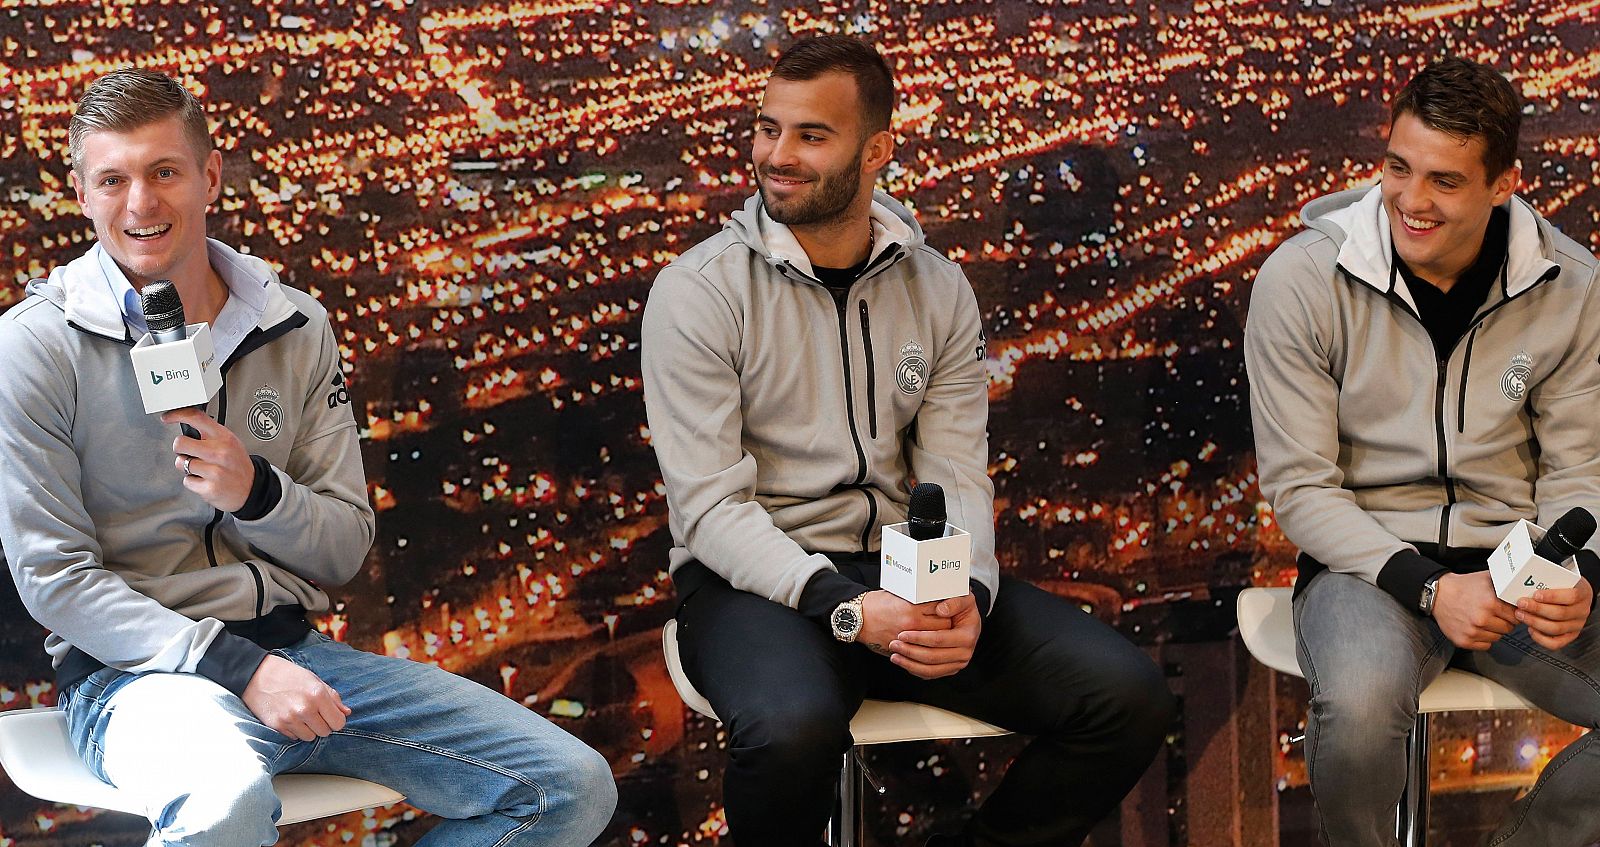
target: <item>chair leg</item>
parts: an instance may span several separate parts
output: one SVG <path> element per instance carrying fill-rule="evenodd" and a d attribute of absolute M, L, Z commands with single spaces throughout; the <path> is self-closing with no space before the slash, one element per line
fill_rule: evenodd
<path fill-rule="evenodd" d="M 1397 813 L 1397 836 L 1405 847 L 1426 847 L 1430 803 L 1429 782 L 1429 748 L 1428 741 L 1429 715 L 1419 713 L 1407 741 L 1407 772 L 1405 789 Z"/>
<path fill-rule="evenodd" d="M 838 789 L 838 798 L 834 814 L 829 825 L 829 844 L 833 847 L 858 847 L 861 821 L 861 766 L 858 759 L 859 749 L 854 747 L 844 754 L 841 768 Z"/>

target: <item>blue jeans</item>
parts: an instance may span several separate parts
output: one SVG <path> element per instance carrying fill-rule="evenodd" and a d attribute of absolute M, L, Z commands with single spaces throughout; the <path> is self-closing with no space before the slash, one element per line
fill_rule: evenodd
<path fill-rule="evenodd" d="M 296 772 L 339 774 L 378 782 L 404 794 L 411 805 L 443 818 L 418 844 L 434 847 L 573 847 L 590 844 L 606 826 L 616 805 L 616 788 L 604 757 L 530 710 L 478 684 L 432 666 L 362 652 L 313 632 L 296 645 L 273 652 L 311 671 L 338 692 L 351 711 L 344 728 L 325 738 L 303 743 L 261 724 L 239 698 L 201 675 L 154 673 L 138 675 L 103 668 L 60 696 L 74 746 L 97 777 L 140 799 L 153 828 L 148 846 L 231 847 L 275 844 L 280 806 L 271 784 L 273 774 Z"/>
<path fill-rule="evenodd" d="M 1305 753 L 1324 843 L 1336 847 L 1377 847 L 1395 844 L 1393 814 L 1404 787 L 1406 756 L 1403 744 L 1417 714 L 1420 692 L 1448 667 L 1467 670 L 1495 681 L 1562 720 L 1591 729 L 1549 762 L 1533 788 L 1513 805 L 1487 843 L 1492 847 L 1580 847 L 1600 840 L 1600 813 L 1594 802 L 1600 787 L 1600 748 L 1594 728 L 1600 725 L 1600 633 L 1593 617 L 1576 639 L 1558 652 L 1534 643 L 1525 625 L 1520 625 L 1484 652 L 1456 649 L 1433 620 L 1402 607 L 1390 594 L 1355 576 L 1328 571 L 1316 575 L 1293 602 L 1298 656 L 1312 691 Z"/>

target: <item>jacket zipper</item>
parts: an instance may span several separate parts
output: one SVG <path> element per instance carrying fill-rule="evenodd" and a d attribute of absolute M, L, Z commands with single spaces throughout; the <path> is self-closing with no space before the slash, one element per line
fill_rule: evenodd
<path fill-rule="evenodd" d="M 872 439 L 877 439 L 875 372 L 872 341 L 870 333 L 869 312 L 867 302 L 863 299 L 857 302 L 859 312 L 865 356 L 867 383 L 867 402 L 869 417 L 869 434 Z"/>
<path fill-rule="evenodd" d="M 870 537 L 872 529 L 878 521 L 878 509 L 875 498 L 870 489 L 862 488 L 862 493 L 866 496 L 869 508 L 868 518 L 861 534 L 861 550 L 866 551 L 870 549 Z"/>
<path fill-rule="evenodd" d="M 1455 483 L 1449 474 L 1448 451 L 1446 440 L 1445 395 L 1448 367 L 1448 359 L 1438 359 L 1437 366 L 1436 410 L 1436 432 L 1438 452 L 1438 467 L 1439 475 L 1446 487 L 1447 502 L 1441 513 L 1439 531 L 1439 543 L 1441 549 L 1448 548 L 1448 525 L 1450 512 L 1456 500 Z"/>
<path fill-rule="evenodd" d="M 1470 362 L 1478 325 L 1474 324 L 1469 334 L 1462 371 L 1461 383 L 1458 400 L 1458 433 L 1464 433 L 1464 425 L 1466 398 L 1470 371 Z"/>
<path fill-rule="evenodd" d="M 220 509 L 214 509 L 214 513 L 212 518 L 205 527 L 204 538 L 207 556 L 211 567 L 218 567 L 218 562 L 215 551 L 214 538 L 214 533 L 224 514 Z M 225 425 L 227 409 L 227 383 L 225 373 L 223 383 L 218 393 L 218 413 L 216 419 L 219 424 Z M 257 600 L 258 616 L 261 603 L 260 576 L 256 575 L 258 586 L 258 596 Z"/>
<path fill-rule="evenodd" d="M 848 423 L 858 462 L 858 472 L 853 484 L 860 484 L 865 481 L 867 473 L 866 457 L 860 438 L 854 415 L 853 377 L 849 347 L 847 312 L 847 302 L 848 292 L 841 294 L 834 294 L 830 291 L 837 309 Z"/>

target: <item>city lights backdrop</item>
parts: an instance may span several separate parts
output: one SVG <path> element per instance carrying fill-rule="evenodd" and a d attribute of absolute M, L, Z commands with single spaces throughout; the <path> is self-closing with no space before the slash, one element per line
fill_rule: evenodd
<path fill-rule="evenodd" d="M 1002 564 L 1110 620 L 1162 663 L 1185 711 L 1146 782 L 1096 834 L 1095 845 L 1311 844 L 1312 815 L 1298 744 L 1304 688 L 1255 667 L 1232 638 L 1232 598 L 1240 586 L 1291 581 L 1293 556 L 1260 498 L 1254 470 L 1240 338 L 1253 272 L 1313 196 L 1374 180 L 1388 96 L 1424 62 L 1451 51 L 1502 67 L 1529 100 L 1524 143 L 1525 196 L 1582 244 L 1600 244 L 1595 102 L 1600 81 L 1600 2 L 997 1 L 744 3 L 721 0 L 341 0 L 290 2 L 0 0 L 0 308 L 21 300 L 23 283 L 87 249 L 93 238 L 67 183 L 66 128 L 73 101 L 95 75 L 131 63 L 179 74 L 206 101 L 224 157 L 224 193 L 211 218 L 213 235 L 268 259 L 329 308 L 354 391 L 380 533 L 366 567 L 321 625 L 356 646 L 436 663 L 507 693 L 605 751 L 623 794 L 605 845 L 715 844 L 725 831 L 719 804 L 723 732 L 679 703 L 662 665 L 658 632 L 673 610 L 663 492 L 643 416 L 638 323 L 655 274 L 675 255 L 711 233 L 754 190 L 747 159 L 753 110 L 773 57 L 796 37 L 838 30 L 870 36 L 899 77 L 901 147 L 882 187 L 914 204 L 932 244 L 965 267 L 983 308 L 989 341 L 992 464 Z M 1468 843 L 1576 730 L 1522 714 L 1454 716 L 1438 723 L 1434 773 L 1442 843 Z M 868 810 L 873 844 L 913 845 L 990 787 L 1017 741 L 908 745 L 872 754 L 891 791 Z M 0 845 L 135 845 L 145 830 L 134 817 L 36 803 L 0 778 Z M 55 702 L 39 630 L 8 592 L 0 602 L 0 710 Z M 286 829 L 285 845 L 411 845 L 431 822 L 403 805 Z"/>

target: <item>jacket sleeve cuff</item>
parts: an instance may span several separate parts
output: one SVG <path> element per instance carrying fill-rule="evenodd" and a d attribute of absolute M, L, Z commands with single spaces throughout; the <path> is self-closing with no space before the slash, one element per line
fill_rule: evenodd
<path fill-rule="evenodd" d="M 269 514 L 278 504 L 283 497 L 282 485 L 271 464 L 263 457 L 254 454 L 250 456 L 254 470 L 254 477 L 251 489 L 244 504 L 237 510 L 233 512 L 235 518 L 242 521 L 255 521 Z"/>
<path fill-rule="evenodd" d="M 992 599 L 988 586 L 974 579 L 969 581 L 970 591 L 976 602 L 981 617 L 988 618 L 992 608 Z"/>
<path fill-rule="evenodd" d="M 1600 555 L 1591 549 L 1581 549 L 1575 554 L 1577 566 L 1581 576 L 1593 586 L 1600 585 Z"/>
<path fill-rule="evenodd" d="M 1446 567 L 1412 549 L 1403 549 L 1390 557 L 1377 576 L 1376 583 L 1379 588 L 1389 593 L 1406 609 L 1420 616 L 1421 589 L 1430 578 L 1448 571 Z"/>
<path fill-rule="evenodd" d="M 256 670 L 268 654 L 265 650 L 249 640 L 222 630 L 214 639 L 196 667 L 196 672 L 218 684 L 237 696 L 242 696 Z"/>
<path fill-rule="evenodd" d="M 797 608 L 801 614 L 826 626 L 831 626 L 829 619 L 833 611 L 839 604 L 868 592 L 868 588 L 835 570 L 825 569 L 814 574 L 802 591 Z"/>

